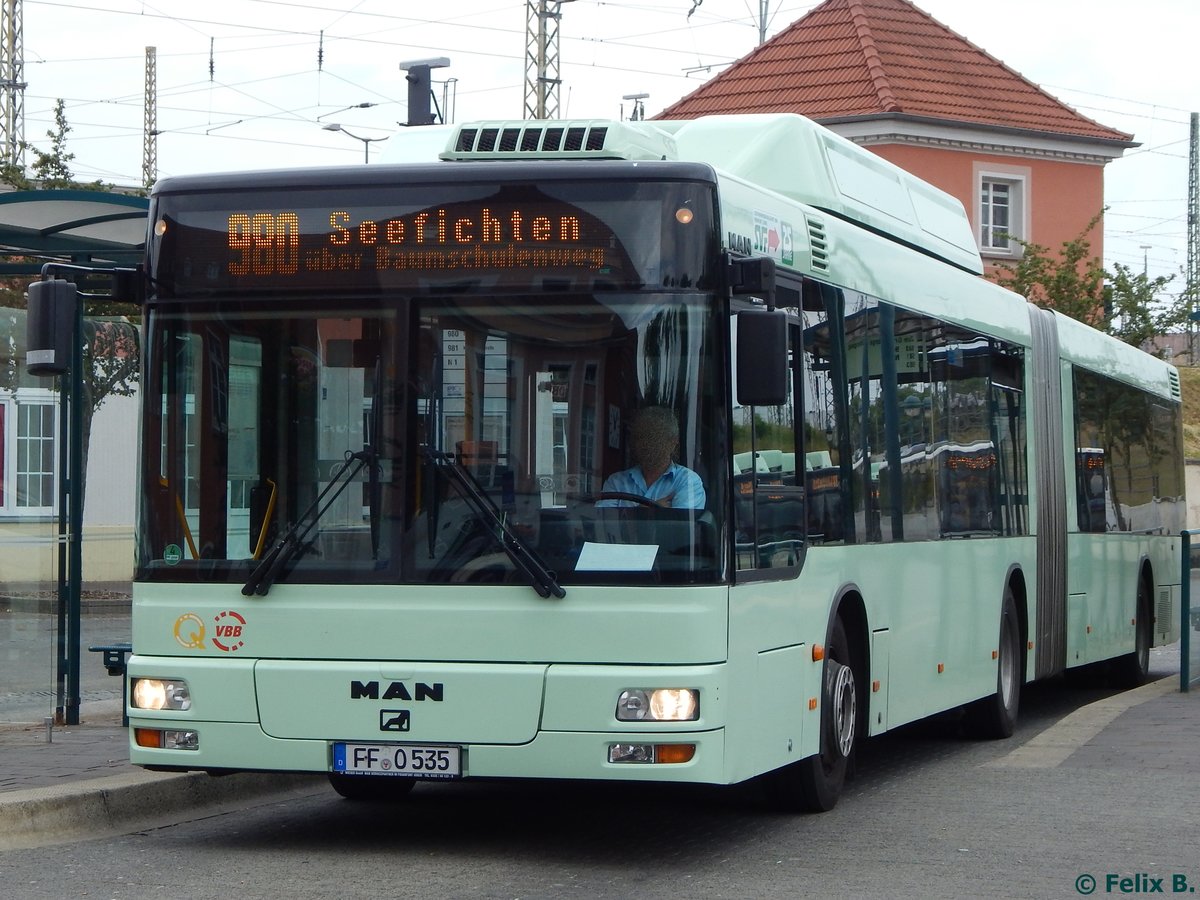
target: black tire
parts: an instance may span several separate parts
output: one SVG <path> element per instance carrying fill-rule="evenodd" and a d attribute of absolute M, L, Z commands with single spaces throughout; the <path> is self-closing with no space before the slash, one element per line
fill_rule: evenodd
<path fill-rule="evenodd" d="M 1007 738 L 1012 735 L 1018 718 L 1021 688 L 1024 680 L 1024 656 L 1020 624 L 1014 594 L 1009 586 L 1005 591 L 1001 614 L 997 666 L 997 684 L 995 693 L 972 704 L 968 709 L 968 723 L 972 732 L 980 738 L 991 739 Z"/>
<path fill-rule="evenodd" d="M 329 773 L 328 778 L 333 789 L 342 797 L 351 801 L 366 802 L 394 802 L 405 798 L 413 789 L 416 779 L 397 776 L 346 775 L 339 773 Z"/>
<path fill-rule="evenodd" d="M 830 810 L 836 805 L 853 762 L 864 719 L 859 708 L 858 698 L 860 661 L 854 658 L 843 621 L 840 617 L 835 620 L 827 646 L 823 668 L 821 699 L 821 740 L 819 753 L 769 774 L 763 782 L 769 801 L 781 808 L 794 811 L 821 812 Z"/>
<path fill-rule="evenodd" d="M 1150 648 L 1153 638 L 1153 616 L 1151 608 L 1151 589 L 1145 578 L 1139 578 L 1136 605 L 1135 632 L 1135 649 L 1130 653 L 1112 661 L 1110 672 L 1110 682 L 1113 687 L 1126 689 L 1138 687 L 1145 683 L 1148 677 Z"/>

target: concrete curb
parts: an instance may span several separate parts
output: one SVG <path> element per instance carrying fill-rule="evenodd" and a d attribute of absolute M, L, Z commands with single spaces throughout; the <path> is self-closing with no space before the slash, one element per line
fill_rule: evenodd
<path fill-rule="evenodd" d="M 204 773 L 156 773 L 138 769 L 129 773 L 55 786 L 0 793 L 0 851 L 31 848 L 128 832 L 214 814 L 223 809 L 311 794 L 328 787 L 325 777 L 317 775 L 239 774 L 215 778 Z"/>
<path fill-rule="evenodd" d="M 1140 704 L 1178 690 L 1179 675 L 1173 674 L 1132 690 L 1124 691 L 1094 702 L 1078 709 L 1054 725 L 1004 756 L 987 764 L 992 767 L 1037 768 L 1052 768 L 1058 766 L 1083 745 L 1095 737 L 1121 714 Z"/>

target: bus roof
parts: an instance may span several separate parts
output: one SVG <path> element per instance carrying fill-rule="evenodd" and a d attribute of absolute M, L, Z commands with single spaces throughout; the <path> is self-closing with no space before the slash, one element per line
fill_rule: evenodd
<path fill-rule="evenodd" d="M 440 159 L 447 161 L 476 160 L 591 159 L 668 160 L 705 162 L 718 171 L 800 203 L 819 209 L 925 252 L 977 275 L 984 270 L 962 202 L 880 157 L 804 117 L 792 114 L 717 115 L 680 121 L 534 120 L 473 122 L 439 130 L 437 135 L 404 135 L 386 159 L 392 162 L 426 160 L 435 138 L 449 135 Z"/>

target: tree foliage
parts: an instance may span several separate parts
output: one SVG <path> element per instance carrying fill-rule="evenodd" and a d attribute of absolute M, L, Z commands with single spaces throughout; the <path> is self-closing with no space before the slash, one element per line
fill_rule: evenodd
<path fill-rule="evenodd" d="M 1063 243 L 1057 253 L 1042 245 L 1009 236 L 1024 250 L 1020 260 L 1000 265 L 994 277 L 999 284 L 1022 295 L 1040 307 L 1055 310 L 1135 346 L 1146 347 L 1155 336 L 1175 331 L 1187 322 L 1187 297 L 1167 298 L 1164 291 L 1174 278 L 1167 276 L 1149 277 L 1146 272 L 1136 273 L 1118 262 L 1111 273 L 1104 269 L 1099 258 L 1093 256 L 1088 236 L 1102 218 L 1097 214 L 1077 237 Z"/>
<path fill-rule="evenodd" d="M 0 165 L 0 180 L 19 190 L 56 189 L 94 190 L 103 191 L 112 188 L 99 180 L 92 182 L 81 182 L 76 180 L 70 166 L 76 155 L 66 150 L 67 135 L 72 131 L 66 117 L 64 100 L 60 98 L 56 102 L 54 111 L 55 127 L 45 132 L 49 142 L 49 150 L 43 150 L 32 144 L 24 143 L 22 149 L 32 153 L 31 178 L 15 161 L 6 158 Z"/>
<path fill-rule="evenodd" d="M 1077 237 L 1063 243 L 1059 253 L 1053 253 L 1047 247 L 1012 236 L 1008 237 L 1022 247 L 1022 257 L 1014 263 L 1004 263 L 999 266 L 995 278 L 998 283 L 1020 294 L 1040 307 L 1054 310 L 1104 331 L 1106 319 L 1104 286 L 1106 275 L 1100 260 L 1092 255 L 1088 236 L 1101 219 L 1097 214 Z"/>
<path fill-rule="evenodd" d="M 1129 344 L 1140 347 L 1147 346 L 1156 336 L 1179 330 L 1187 321 L 1188 305 L 1183 297 L 1173 302 L 1161 300 L 1167 287 L 1173 280 L 1173 276 L 1158 276 L 1151 279 L 1146 272 L 1135 273 L 1122 264 L 1116 263 L 1110 277 L 1107 291 L 1109 311 L 1108 332 Z"/>

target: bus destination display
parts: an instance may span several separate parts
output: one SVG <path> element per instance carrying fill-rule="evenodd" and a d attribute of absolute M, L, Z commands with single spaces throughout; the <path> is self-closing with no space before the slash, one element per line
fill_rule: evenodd
<path fill-rule="evenodd" d="M 495 209 L 484 205 L 476 210 L 438 208 L 383 220 L 357 217 L 343 208 L 328 211 L 326 231 L 302 233 L 299 211 L 247 211 L 228 214 L 228 274 L 232 276 L 287 277 L 301 272 L 474 269 L 579 269 L 601 273 L 609 267 L 610 234 L 599 235 L 595 227 L 586 230 L 580 215 L 521 208 Z"/>
<path fill-rule="evenodd" d="M 566 203 L 533 189 L 484 193 L 433 203 L 410 196 L 389 205 L 376 197 L 361 203 L 338 203 L 333 191 L 326 193 L 327 205 L 274 194 L 251 198 L 230 193 L 179 202 L 169 195 L 159 200 L 155 214 L 155 282 L 161 297 L 229 291 L 282 292 L 374 287 L 480 278 L 495 286 L 518 289 L 542 284 L 548 278 L 621 288 L 659 282 L 664 264 L 678 264 L 679 258 L 662 259 L 663 245 L 686 246 L 708 226 L 674 217 L 661 194 L 619 205 L 603 197 Z M 675 240 L 672 231 L 686 231 L 687 240 Z"/>

